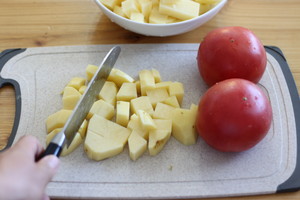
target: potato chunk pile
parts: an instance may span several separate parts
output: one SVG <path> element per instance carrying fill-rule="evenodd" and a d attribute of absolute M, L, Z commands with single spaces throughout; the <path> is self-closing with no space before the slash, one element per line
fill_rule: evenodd
<path fill-rule="evenodd" d="M 191 19 L 203 14 L 208 11 L 222 0 L 100 0 L 100 2 L 115 13 L 123 17 L 130 19 L 134 21 L 143 23 L 162 24 L 173 23 Z"/>
<path fill-rule="evenodd" d="M 174 81 L 162 81 L 160 72 L 155 69 L 145 69 L 140 71 L 136 80 L 121 70 L 113 68 L 109 76 L 87 116 L 69 147 L 63 149 L 62 156 L 67 155 L 76 149 L 80 144 L 84 143 L 84 150 L 90 159 L 98 161 L 120 154 L 128 143 L 129 155 L 132 160 L 136 160 L 140 157 L 148 150 L 150 156 L 154 156 L 161 152 L 164 147 L 172 136 L 185 145 L 191 145 L 196 143 L 197 139 L 197 134 L 195 128 L 196 115 L 198 107 L 193 103 L 188 110 L 181 107 L 184 95 L 184 88 L 182 83 Z M 49 116 L 46 121 L 47 134 L 46 143 L 48 144 L 55 135 L 61 130 L 84 91 L 88 82 L 97 70 L 97 66 L 92 65 L 88 65 L 86 69 L 86 78 L 74 77 L 63 90 L 62 99 L 63 108 L 59 111 Z"/>

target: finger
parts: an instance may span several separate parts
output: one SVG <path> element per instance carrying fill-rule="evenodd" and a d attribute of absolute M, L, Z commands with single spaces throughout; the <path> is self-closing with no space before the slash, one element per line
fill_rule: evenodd
<path fill-rule="evenodd" d="M 48 181 L 49 183 L 53 177 L 56 173 L 58 169 L 60 162 L 60 161 L 57 156 L 51 155 L 47 155 L 49 156 L 46 156 L 37 162 L 37 168 L 41 183 L 42 183 L 45 185 L 47 185 Z"/>
<path fill-rule="evenodd" d="M 45 194 L 44 195 L 42 200 L 50 200 L 49 196 Z"/>
<path fill-rule="evenodd" d="M 40 143 L 37 138 L 31 135 L 24 135 L 26 136 L 22 136 L 16 144 L 15 143 L 16 148 L 21 148 L 24 153 L 26 153 L 26 152 L 33 156 L 33 158 L 34 158 L 42 152 L 44 148 L 43 147 Z"/>

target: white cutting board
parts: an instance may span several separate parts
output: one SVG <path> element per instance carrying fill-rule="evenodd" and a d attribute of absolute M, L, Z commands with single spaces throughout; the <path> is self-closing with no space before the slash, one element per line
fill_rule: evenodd
<path fill-rule="evenodd" d="M 259 84 L 270 98 L 274 114 L 272 126 L 266 137 L 256 147 L 241 153 L 221 153 L 211 148 L 199 137 L 197 144 L 190 146 L 183 146 L 172 137 L 161 153 L 154 157 L 149 156 L 148 152 L 135 162 L 130 160 L 128 153 L 128 147 L 118 156 L 98 162 L 93 161 L 88 159 L 81 146 L 71 155 L 61 158 L 61 165 L 57 174 L 47 188 L 48 193 L 51 197 L 70 198 L 176 198 L 213 197 L 262 194 L 276 192 L 278 186 L 289 178 L 295 169 L 297 145 L 294 113 L 288 88 L 278 63 L 269 53 L 266 72 Z M 85 69 L 88 64 L 98 65 L 113 45 L 96 45 L 94 46 L 81 46 L 30 48 L 12 58 L 6 63 L 1 72 L 1 77 L 13 79 L 19 83 L 21 90 L 22 104 L 21 117 L 15 141 L 24 134 L 33 134 L 44 144 L 46 134 L 45 121 L 48 116 L 62 108 L 61 92 L 70 79 L 75 76 L 85 76 Z M 196 60 L 199 44 L 149 44 L 145 45 L 120 45 L 122 50 L 115 67 L 120 69 L 136 78 L 140 69 L 149 69 L 154 68 L 160 71 L 163 81 L 179 81 L 184 84 L 185 92 L 183 107 L 188 108 L 191 103 L 198 104 L 200 98 L 207 89 L 199 74 Z"/>

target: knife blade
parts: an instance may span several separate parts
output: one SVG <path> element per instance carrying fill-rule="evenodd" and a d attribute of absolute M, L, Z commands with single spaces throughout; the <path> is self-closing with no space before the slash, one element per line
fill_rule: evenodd
<path fill-rule="evenodd" d="M 101 90 L 111 71 L 120 53 L 121 49 L 119 46 L 116 46 L 111 49 L 103 60 L 96 72 L 89 83 L 86 89 L 81 98 L 75 107 L 75 108 L 63 128 L 52 140 L 49 144 L 44 152 L 39 156 L 37 160 L 38 160 L 47 155 L 53 154 L 59 157 L 64 145 L 67 145 L 67 148 L 70 145 L 77 132 L 87 115 Z"/>

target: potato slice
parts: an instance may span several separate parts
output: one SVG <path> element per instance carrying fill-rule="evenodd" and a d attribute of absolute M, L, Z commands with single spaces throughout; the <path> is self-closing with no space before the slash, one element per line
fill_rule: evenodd
<path fill-rule="evenodd" d="M 58 128 L 62 128 L 68 119 L 72 112 L 72 110 L 69 110 L 64 109 L 57 111 L 57 112 L 50 115 L 46 120 L 46 125 L 47 133 L 49 133 L 55 129 Z"/>
<path fill-rule="evenodd" d="M 86 153 L 89 158 L 97 161 L 105 159 L 116 155 L 122 152 L 125 144 L 126 144 L 129 136 L 131 132 L 130 130 L 113 122 L 95 114 L 90 120 L 86 137 L 84 147 Z"/>
<path fill-rule="evenodd" d="M 110 139 L 115 141 L 124 145 L 127 143 L 127 140 L 131 132 L 128 128 L 122 126 L 101 116 L 97 115 L 94 115 L 89 122 L 87 135 L 89 131 L 97 134 L 101 136 L 102 137 Z"/>
<path fill-rule="evenodd" d="M 88 131 L 84 144 L 84 150 L 89 158 L 93 160 L 98 161 L 115 156 L 122 152 L 123 150 L 124 145 L 112 139 L 103 137 L 100 135 L 90 131 Z"/>

